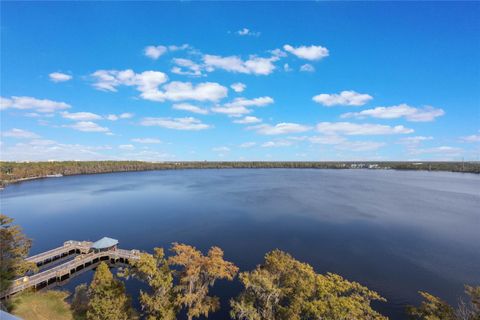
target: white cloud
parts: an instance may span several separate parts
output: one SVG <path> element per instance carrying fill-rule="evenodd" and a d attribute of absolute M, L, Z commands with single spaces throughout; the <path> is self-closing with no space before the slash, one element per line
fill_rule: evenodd
<path fill-rule="evenodd" d="M 122 145 L 119 145 L 118 148 L 122 150 L 134 150 L 135 148 L 135 146 L 131 144 L 126 144 Z"/>
<path fill-rule="evenodd" d="M 283 58 L 288 56 L 288 54 L 280 49 L 276 48 L 278 49 L 276 49 L 269 51 L 272 55 L 272 57 L 274 57 L 279 58 L 277 59 Z"/>
<path fill-rule="evenodd" d="M 147 46 L 144 50 L 144 55 L 148 57 L 155 60 L 157 59 L 162 55 L 168 51 L 167 47 L 160 45 L 158 46 Z"/>
<path fill-rule="evenodd" d="M 262 97 L 251 99 L 246 99 L 242 97 L 240 98 L 235 98 L 232 102 L 227 103 L 223 106 L 217 106 L 212 108 L 212 112 L 227 114 L 227 115 L 237 117 L 246 114 L 250 113 L 252 111 L 247 107 L 262 107 L 273 103 L 274 102 L 273 98 L 266 96 Z"/>
<path fill-rule="evenodd" d="M 241 144 L 240 143 L 239 147 L 244 148 L 250 148 L 256 145 L 256 142 L 246 142 Z"/>
<path fill-rule="evenodd" d="M 235 123 L 242 124 L 250 124 L 262 122 L 262 120 L 256 117 L 252 116 L 247 116 L 241 119 L 236 120 L 232 121 Z"/>
<path fill-rule="evenodd" d="M 73 78 L 71 75 L 63 73 L 58 72 L 54 72 L 49 74 L 49 77 L 52 82 L 57 82 L 55 83 L 62 82 L 63 82 L 71 80 Z"/>
<path fill-rule="evenodd" d="M 209 101 L 217 101 L 227 96 L 228 92 L 227 88 L 217 83 L 211 82 L 206 82 L 193 85 L 189 82 L 183 82 L 175 81 L 167 84 L 162 88 L 166 91 L 154 90 L 143 92 L 141 95 L 144 99 L 162 102 L 166 100 L 177 101 L 186 100 Z"/>
<path fill-rule="evenodd" d="M 133 117 L 135 115 L 131 113 L 122 113 L 118 115 L 112 114 L 108 114 L 110 115 L 105 116 L 105 119 L 112 121 L 116 121 L 120 119 L 129 119 Z"/>
<path fill-rule="evenodd" d="M 107 133 L 110 132 L 108 128 L 100 126 L 100 125 L 91 121 L 80 121 L 71 125 L 65 125 L 65 127 L 69 127 L 79 131 L 86 132 L 103 132 Z"/>
<path fill-rule="evenodd" d="M 212 148 L 212 151 L 217 152 L 229 152 L 230 150 L 231 149 L 225 146 L 219 146 L 221 147 L 216 147 Z"/>
<path fill-rule="evenodd" d="M 144 144 L 159 144 L 163 142 L 159 139 L 155 138 L 135 138 L 130 140 L 133 142 Z"/>
<path fill-rule="evenodd" d="M 171 154 L 156 151 L 150 150 L 138 150 L 130 151 L 124 150 L 122 154 L 116 157 L 116 159 L 130 161 L 130 160 L 147 161 L 154 162 L 170 160 L 170 161 L 176 157 Z"/>
<path fill-rule="evenodd" d="M 244 91 L 246 87 L 247 86 L 243 83 L 238 82 L 236 83 L 235 83 L 230 86 L 235 92 L 239 93 Z"/>
<path fill-rule="evenodd" d="M 89 112 L 75 112 L 77 113 L 62 112 L 61 114 L 63 118 L 71 120 L 80 121 L 90 121 L 95 120 L 106 119 L 111 121 L 115 121 L 119 119 L 125 119 L 132 118 L 134 114 L 130 113 L 123 113 L 118 115 L 112 114 L 107 115 L 103 117 L 97 114 Z"/>
<path fill-rule="evenodd" d="M 300 71 L 305 72 L 314 72 L 315 70 L 314 66 L 310 64 L 305 64 L 300 67 Z"/>
<path fill-rule="evenodd" d="M 24 114 L 26 117 L 37 118 L 44 118 L 53 117 L 56 115 L 52 113 L 47 113 L 41 114 L 34 112 L 29 112 Z"/>
<path fill-rule="evenodd" d="M 59 102 L 46 99 L 38 99 L 31 97 L 21 96 L 23 97 L 13 96 L 9 98 L 0 97 L 0 110 L 9 109 L 9 108 L 23 110 L 33 110 L 40 113 L 52 113 L 56 111 L 68 109 L 71 107 L 69 104 L 63 102 Z"/>
<path fill-rule="evenodd" d="M 26 130 L 15 128 L 11 129 L 2 133 L 2 136 L 7 137 L 22 139 L 30 139 L 37 138 L 40 136 L 32 132 Z"/>
<path fill-rule="evenodd" d="M 49 146 L 55 144 L 56 144 L 56 142 L 52 140 L 42 139 L 34 139 L 29 142 L 30 145 L 39 146 Z"/>
<path fill-rule="evenodd" d="M 326 48 L 321 46 L 307 46 L 293 47 L 287 44 L 283 46 L 284 50 L 300 58 L 308 60 L 319 60 L 328 56 L 330 51 Z"/>
<path fill-rule="evenodd" d="M 270 97 L 266 96 L 262 96 L 264 97 L 253 98 L 255 99 L 236 98 L 231 102 L 225 104 L 225 106 L 230 107 L 235 107 L 239 106 L 246 107 L 261 107 L 274 103 L 274 99 Z"/>
<path fill-rule="evenodd" d="M 130 86 L 136 86 L 138 91 L 145 92 L 154 90 L 158 90 L 159 85 L 164 83 L 169 79 L 165 73 L 157 71 L 145 71 L 141 73 L 136 73 L 130 69 L 125 70 L 99 70 L 93 73 L 92 76 L 96 81 L 93 85 L 96 89 L 104 91 L 117 91 L 117 87 L 121 85 Z"/>
<path fill-rule="evenodd" d="M 237 30 L 237 34 L 244 36 L 242 35 L 248 35 L 250 31 L 248 28 L 244 28 L 242 29 L 238 31 Z"/>
<path fill-rule="evenodd" d="M 357 106 L 361 106 L 365 104 L 370 101 L 373 97 L 367 94 L 361 94 L 354 91 L 348 90 L 350 91 L 343 91 L 338 94 L 320 94 L 313 97 L 313 101 L 314 101 L 328 107 L 338 105 Z"/>
<path fill-rule="evenodd" d="M 251 30 L 247 28 L 243 28 L 239 30 L 235 33 L 241 36 L 253 36 L 257 37 L 260 36 L 260 32 L 256 32 Z"/>
<path fill-rule="evenodd" d="M 98 120 L 103 118 L 99 115 L 93 113 L 87 112 L 75 112 L 77 113 L 62 112 L 61 114 L 63 118 L 78 121 L 83 121 Z"/>
<path fill-rule="evenodd" d="M 172 73 L 183 75 L 198 76 L 202 76 L 202 66 L 196 63 L 189 59 L 180 58 L 176 58 L 172 60 L 177 66 L 173 67 L 171 70 Z M 181 68 L 185 68 L 187 70 L 185 70 Z"/>
<path fill-rule="evenodd" d="M 272 63 L 280 59 L 275 56 L 268 58 L 263 58 L 255 56 L 250 56 L 249 60 L 243 61 L 239 56 L 230 56 L 224 57 L 216 55 L 204 55 L 203 60 L 207 71 L 211 72 L 217 69 L 222 69 L 226 71 L 237 73 L 251 74 L 260 75 L 266 75 L 271 74 L 274 70 L 276 66 Z"/>
<path fill-rule="evenodd" d="M 366 141 L 345 141 L 335 146 L 336 149 L 343 150 L 358 152 L 365 151 L 372 151 L 377 150 L 382 147 L 386 145 L 386 144 L 382 142 Z"/>
<path fill-rule="evenodd" d="M 247 127 L 248 130 L 255 130 L 257 133 L 265 135 L 273 135 L 304 132 L 312 129 L 309 127 L 304 125 L 293 123 L 280 123 L 273 126 L 271 125 L 265 124 Z"/>
<path fill-rule="evenodd" d="M 179 110 L 189 111 L 190 112 L 200 114 L 204 114 L 202 115 L 208 114 L 208 110 L 204 109 L 194 105 L 186 103 L 181 103 L 179 104 L 175 104 L 171 107 L 174 109 Z"/>
<path fill-rule="evenodd" d="M 151 161 L 161 161 L 170 160 L 175 157 L 169 154 L 148 150 L 124 150 L 120 149 L 122 153 L 113 155 L 107 153 L 113 148 L 108 145 L 95 146 L 76 144 L 65 144 L 50 140 L 37 139 L 24 143 L 18 143 L 13 146 L 2 145 L 1 157 L 4 161 L 49 161 L 54 160 L 61 161 L 74 160 L 78 161 L 101 160 L 128 160 Z"/>
<path fill-rule="evenodd" d="M 376 150 L 382 147 L 387 144 L 382 142 L 368 141 L 349 141 L 344 137 L 339 135 L 333 134 L 328 134 L 320 136 L 313 136 L 291 137 L 287 138 L 296 141 L 307 141 L 314 144 L 329 145 L 333 145 L 338 150 L 343 150 L 356 152 L 365 151 L 371 151 Z"/>
<path fill-rule="evenodd" d="M 217 83 L 211 82 L 205 82 L 194 85 L 190 82 L 184 82 L 174 81 L 164 85 L 161 91 L 158 86 L 164 83 L 169 79 L 165 73 L 156 71 L 146 71 L 138 74 L 131 70 L 127 69 L 122 71 L 112 70 L 99 70 L 91 75 L 97 80 L 93 86 L 100 90 L 111 91 L 117 91 L 116 87 L 121 85 L 134 86 L 140 91 L 143 99 L 162 102 L 166 100 L 178 101 L 183 100 L 217 101 L 227 96 L 228 92 L 227 88 Z"/>
<path fill-rule="evenodd" d="M 407 128 L 402 125 L 393 126 L 374 124 L 359 124 L 347 122 L 322 122 L 318 123 L 316 127 L 317 131 L 326 134 L 334 134 L 357 135 L 377 135 L 400 134 L 406 134 L 414 132 L 414 129 Z"/>
<path fill-rule="evenodd" d="M 345 142 L 346 140 L 344 137 L 336 135 L 325 135 L 323 136 L 316 136 L 308 137 L 308 141 L 315 144 L 334 145 L 336 145 Z"/>
<path fill-rule="evenodd" d="M 226 114 L 226 115 L 234 117 L 238 117 L 251 112 L 252 111 L 242 106 L 233 106 L 229 107 L 225 106 L 216 106 L 211 108 L 211 112 L 212 111 L 216 113 Z"/>
<path fill-rule="evenodd" d="M 290 72 L 294 70 L 289 66 L 289 65 L 288 63 L 285 63 L 283 67 L 283 68 L 285 72 Z"/>
<path fill-rule="evenodd" d="M 170 129 L 181 130 L 194 130 L 194 131 L 207 129 L 211 127 L 211 126 L 203 123 L 199 120 L 195 118 L 191 117 L 179 118 L 159 118 L 147 117 L 142 120 L 141 125 L 146 126 L 157 126 Z"/>
<path fill-rule="evenodd" d="M 169 44 L 168 49 L 173 52 L 176 51 L 191 49 L 194 49 L 188 44 L 184 44 L 179 46 L 175 45 L 170 45 Z"/>
<path fill-rule="evenodd" d="M 49 140 L 40 140 L 36 139 L 26 143 L 19 143 L 10 147 L 2 148 L 2 160 L 11 161 L 39 161 L 62 160 L 101 160 L 112 159 L 112 157 L 108 157 L 99 153 L 98 151 L 107 149 L 107 147 L 101 146 L 88 146 L 76 144 L 64 144 Z"/>
<path fill-rule="evenodd" d="M 131 113 L 121 113 L 118 117 L 121 119 L 128 119 L 133 117 L 135 115 Z"/>
<path fill-rule="evenodd" d="M 448 157 L 453 156 L 460 156 L 463 150 L 462 148 L 453 147 L 449 146 L 440 146 L 438 147 L 427 148 L 421 149 L 417 149 L 413 148 L 409 150 L 410 155 L 411 154 L 417 155 L 424 154 L 437 154 L 444 155 Z"/>
<path fill-rule="evenodd" d="M 12 106 L 12 102 L 11 99 L 3 98 L 5 97 L 0 97 L 0 110 L 3 110 L 8 108 Z"/>
<path fill-rule="evenodd" d="M 480 142 L 480 134 L 476 134 L 467 136 L 461 138 L 462 141 L 467 142 Z"/>
<path fill-rule="evenodd" d="M 368 117 L 378 118 L 383 119 L 394 119 L 402 117 L 409 121 L 416 122 L 427 122 L 435 120 L 435 118 L 443 115 L 446 113 L 441 109 L 437 109 L 433 107 L 429 106 L 422 108 L 418 108 L 412 107 L 406 104 L 395 105 L 397 106 L 385 107 L 378 107 L 371 109 L 364 110 L 359 112 L 352 112 L 341 115 L 342 118 L 349 118 L 353 117 L 362 119 Z"/>
<path fill-rule="evenodd" d="M 431 136 L 413 136 L 411 137 L 407 137 L 400 139 L 400 142 L 404 144 L 411 145 L 417 145 L 424 141 L 433 140 L 433 137 Z"/>
<path fill-rule="evenodd" d="M 262 144 L 261 147 L 269 148 L 270 147 L 285 147 L 293 145 L 293 142 L 288 140 L 278 140 L 274 141 L 269 141 Z"/>

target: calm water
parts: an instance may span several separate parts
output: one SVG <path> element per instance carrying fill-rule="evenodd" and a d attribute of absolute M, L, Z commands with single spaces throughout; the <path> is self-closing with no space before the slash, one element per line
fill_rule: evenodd
<path fill-rule="evenodd" d="M 403 305 L 418 302 L 417 290 L 426 290 L 454 303 L 463 290 L 463 283 L 480 284 L 480 176 L 468 174 L 358 170 L 229 169 L 225 170 L 193 170 L 122 173 L 45 179 L 13 185 L 1 192 L 2 212 L 15 218 L 34 241 L 32 254 L 60 245 L 66 240 L 96 240 L 104 236 L 119 239 L 121 247 L 150 250 L 155 246 L 167 247 L 174 241 L 187 243 L 205 251 L 214 244 L 224 249 L 226 258 L 236 263 L 243 270 L 249 270 L 262 261 L 264 253 L 276 248 L 290 252 L 293 256 L 314 266 L 317 272 L 334 272 L 361 283 L 381 293 L 390 302 L 374 305 L 377 309 L 394 319 L 404 319 Z M 219 282 L 214 291 L 222 296 L 223 311 L 217 313 L 210 319 L 227 319 L 227 299 L 238 292 L 239 284 Z M 90 279 L 92 271 L 70 282 L 67 289 Z M 132 293 L 137 291 L 139 284 L 129 280 L 127 286 Z"/>

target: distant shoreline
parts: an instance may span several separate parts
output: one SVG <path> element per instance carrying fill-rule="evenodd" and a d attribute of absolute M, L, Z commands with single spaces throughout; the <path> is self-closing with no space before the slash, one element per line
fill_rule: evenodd
<path fill-rule="evenodd" d="M 266 169 L 271 168 L 282 169 L 359 169 L 382 170 L 433 171 L 439 171 L 480 174 L 480 162 L 427 162 L 373 161 L 343 161 L 309 162 L 281 161 L 275 162 L 271 161 L 213 162 L 201 161 L 165 162 L 115 161 L 63 161 L 59 162 L 0 162 L 0 187 L 4 187 L 10 184 L 26 181 L 54 177 L 89 174 L 163 170 L 198 169 Z"/>

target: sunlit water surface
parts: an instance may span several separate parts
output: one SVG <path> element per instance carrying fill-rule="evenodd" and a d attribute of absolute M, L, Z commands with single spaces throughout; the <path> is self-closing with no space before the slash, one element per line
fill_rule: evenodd
<path fill-rule="evenodd" d="M 104 236 L 118 238 L 121 247 L 151 251 L 154 246 L 169 247 L 172 242 L 183 242 L 204 250 L 216 244 L 225 251 L 226 259 L 231 260 L 243 270 L 251 269 L 261 262 L 265 253 L 277 247 L 288 252 L 296 258 L 309 263 L 319 272 L 334 272 L 374 289 L 388 299 L 388 303 L 375 304 L 376 309 L 394 319 L 404 319 L 404 305 L 418 302 L 417 290 L 424 290 L 440 296 L 452 303 L 461 295 L 463 283 L 480 284 L 480 176 L 470 174 L 365 170 L 255 169 L 227 169 L 223 170 L 187 170 L 122 173 L 51 178 L 12 185 L 1 192 L 2 212 L 14 218 L 34 241 L 32 254 L 61 245 L 66 240 L 96 240 Z M 228 319 L 228 298 L 238 294 L 239 283 L 218 282 L 213 292 L 222 296 L 222 309 L 209 319 Z M 72 290 L 76 284 L 90 280 L 93 272 L 88 272 L 70 282 L 65 288 Z M 140 283 L 131 280 L 127 282 L 128 291 L 135 297 Z"/>

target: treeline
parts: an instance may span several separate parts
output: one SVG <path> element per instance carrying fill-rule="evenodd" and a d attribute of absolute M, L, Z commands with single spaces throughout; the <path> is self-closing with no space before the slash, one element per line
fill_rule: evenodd
<path fill-rule="evenodd" d="M 217 247 L 212 247 L 205 256 L 192 246 L 175 243 L 171 249 L 172 255 L 166 259 L 163 249 L 157 247 L 154 254 L 142 253 L 139 260 L 132 261 L 131 266 L 127 268 L 116 277 L 109 270 L 107 264 L 101 263 L 97 268 L 92 283 L 88 286 L 84 284 L 77 287 L 72 302 L 72 308 L 76 317 L 91 320 L 123 320 L 139 318 L 151 320 L 157 319 L 173 320 L 183 313 L 190 320 L 202 317 L 206 318 L 221 307 L 219 299 L 208 292 L 218 279 L 232 280 L 238 275 L 238 268 L 231 262 L 224 260 L 223 251 Z M 296 260 L 290 255 L 279 250 L 274 250 L 266 255 L 263 263 L 251 271 L 241 272 L 238 277 L 243 286 L 243 290 L 237 297 L 230 300 L 230 315 L 232 319 L 243 320 L 289 320 L 312 319 L 333 319 L 381 320 L 388 319 L 372 309 L 370 305 L 373 300 L 386 301 L 380 295 L 357 283 L 349 281 L 336 274 L 317 274 L 310 265 Z M 121 277 L 129 278 L 133 277 L 145 283 L 148 289 L 140 291 L 139 300 L 142 312 L 138 313 L 131 308 L 131 299 L 126 293 Z"/>
<path fill-rule="evenodd" d="M 183 313 L 190 320 L 202 317 L 206 318 L 221 307 L 219 298 L 210 294 L 210 289 L 219 280 L 232 281 L 237 276 L 243 287 L 238 296 L 230 300 L 230 317 L 236 320 L 300 320 L 307 319 L 383 320 L 389 319 L 371 308 L 371 301 L 387 301 L 377 293 L 358 283 L 349 281 L 334 273 L 317 274 L 309 264 L 298 261 L 287 253 L 277 250 L 267 253 L 264 262 L 251 271 L 240 272 L 235 264 L 225 260 L 223 250 L 214 246 L 205 255 L 194 247 L 184 244 L 174 243 L 170 249 L 171 254 L 167 258 L 162 248 L 155 248 L 153 253 L 140 253 L 139 259 L 130 261 L 130 265 L 116 275 L 112 274 L 107 264 L 103 262 L 98 265 L 93 280 L 89 285 L 83 284 L 76 287 L 71 304 L 75 319 L 100 320 L 121 320 L 136 319 L 159 320 L 173 320 Z M 31 243 L 12 219 L 4 215 L 0 215 L 1 264 L 0 275 L 1 290 L 7 290 L 15 278 L 35 270 L 34 266 L 25 262 Z M 480 287 L 465 286 L 469 301 L 461 300 L 456 309 L 439 298 L 421 291 L 424 300 L 419 307 L 407 307 L 407 313 L 411 319 L 424 320 L 480 320 Z M 132 298 L 127 295 L 123 279 L 134 278 L 144 283 L 147 289 L 139 292 L 140 311 L 132 308 Z M 1 308 L 7 310 L 14 308 L 8 301 L 2 301 Z"/>
<path fill-rule="evenodd" d="M 126 320 L 130 319 L 165 320 L 175 320 L 181 312 L 190 320 L 202 317 L 206 318 L 221 307 L 218 297 L 209 295 L 209 290 L 218 279 L 233 280 L 239 270 L 233 263 L 224 260 L 222 249 L 213 246 L 206 256 L 193 247 L 183 244 L 174 243 L 171 249 L 173 255 L 166 259 L 163 249 L 155 247 L 154 254 L 142 253 L 140 259 L 135 261 L 116 277 L 110 271 L 107 265 L 102 262 L 98 267 L 90 286 L 83 284 L 76 287 L 72 302 L 72 309 L 76 318 L 91 320 Z M 230 315 L 233 320 L 304 320 L 324 319 L 335 320 L 339 319 L 352 320 L 385 320 L 389 319 L 371 308 L 371 301 L 387 301 L 377 293 L 355 282 L 351 282 L 334 273 L 317 274 L 310 265 L 297 260 L 287 253 L 277 250 L 266 254 L 264 262 L 251 271 L 242 272 L 237 275 L 243 288 L 238 296 L 230 300 Z M 461 300 L 456 309 L 439 298 L 424 292 L 420 292 L 424 299 L 420 306 L 408 306 L 406 309 L 408 317 L 413 320 L 480 320 L 480 287 L 465 286 L 469 301 Z M 125 286 L 119 278 L 135 278 L 145 283 L 148 289 L 140 292 L 141 313 L 131 307 L 131 299 L 126 293 Z"/>
<path fill-rule="evenodd" d="M 153 162 L 131 161 L 66 161 L 54 162 L 0 162 L 0 185 L 4 185 L 21 180 L 38 178 L 56 175 L 71 175 L 105 173 L 133 171 L 185 169 L 212 169 L 235 168 L 302 168 L 325 169 L 346 169 L 357 168 L 380 169 L 413 170 L 447 171 L 460 172 L 480 173 L 480 162 L 290 162 L 209 162 L 205 161 L 201 162 Z"/>

